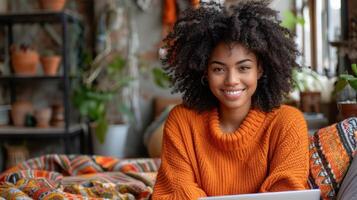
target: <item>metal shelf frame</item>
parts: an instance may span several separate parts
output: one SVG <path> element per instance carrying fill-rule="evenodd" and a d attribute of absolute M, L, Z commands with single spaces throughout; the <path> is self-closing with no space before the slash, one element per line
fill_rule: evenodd
<path fill-rule="evenodd" d="M 10 83 L 10 101 L 15 103 L 16 99 L 15 84 L 19 81 L 34 81 L 49 80 L 60 80 L 63 85 L 64 122 L 65 121 L 63 128 L 52 128 L 48 129 L 32 128 L 2 127 L 0 127 L 0 138 L 4 139 L 8 139 L 12 138 L 16 139 L 20 138 L 49 137 L 59 137 L 63 139 L 65 143 L 65 153 L 69 153 L 70 146 L 68 145 L 71 137 L 83 131 L 80 125 L 71 123 L 71 110 L 70 101 L 71 79 L 69 72 L 70 72 L 68 34 L 69 30 L 69 23 L 77 23 L 80 27 L 80 38 L 84 33 L 84 29 L 82 19 L 79 15 L 74 12 L 67 10 L 59 12 L 37 11 L 28 13 L 10 13 L 0 14 L 0 26 L 5 26 L 7 29 L 7 47 L 9 50 L 14 41 L 13 34 L 13 26 L 16 24 L 57 24 L 61 25 L 62 49 L 61 48 L 62 60 L 62 68 L 63 72 L 61 75 L 51 76 L 43 76 L 39 75 L 33 76 L 18 76 L 14 75 L 0 76 L 0 84 L 5 81 Z M 79 54 L 81 54 L 84 46 L 78 47 Z M 9 62 L 10 69 L 12 69 L 11 62 Z M 79 67 L 82 64 L 77 63 Z"/>

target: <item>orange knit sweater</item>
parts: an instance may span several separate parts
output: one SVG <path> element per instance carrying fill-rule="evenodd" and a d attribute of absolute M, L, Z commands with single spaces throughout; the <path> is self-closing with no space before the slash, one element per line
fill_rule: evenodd
<path fill-rule="evenodd" d="M 268 113 L 252 109 L 248 114 L 238 129 L 233 133 L 222 133 L 220 129 L 218 112 L 215 110 L 199 114 L 180 105 L 175 107 L 171 112 L 165 125 L 164 132 L 162 155 L 162 160 L 152 198 L 156 200 L 170 200 L 197 199 L 197 197 L 276 191 L 307 189 L 307 181 L 309 168 L 308 157 L 308 136 L 306 123 L 301 112 L 292 107 L 283 106 Z"/>

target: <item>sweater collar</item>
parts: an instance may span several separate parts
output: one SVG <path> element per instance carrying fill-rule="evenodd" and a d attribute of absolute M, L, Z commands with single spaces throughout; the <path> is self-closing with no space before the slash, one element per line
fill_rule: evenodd
<path fill-rule="evenodd" d="M 213 141 L 216 144 L 221 148 L 225 150 L 233 150 L 242 149 L 248 146 L 253 142 L 256 135 L 261 131 L 263 126 L 263 122 L 266 116 L 266 113 L 261 111 L 257 109 L 250 109 L 247 115 L 237 130 L 231 133 L 223 133 L 220 127 L 218 110 L 214 108 L 209 114 L 209 120 L 210 134 Z"/>

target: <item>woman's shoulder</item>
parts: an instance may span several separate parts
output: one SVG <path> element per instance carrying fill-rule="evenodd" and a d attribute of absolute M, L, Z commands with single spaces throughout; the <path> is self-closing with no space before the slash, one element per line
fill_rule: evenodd
<path fill-rule="evenodd" d="M 306 123 L 303 113 L 297 108 L 292 106 L 286 105 L 281 105 L 281 106 L 273 110 L 273 111 L 267 114 L 271 116 L 272 121 L 275 121 L 275 123 L 280 125 L 283 126 L 289 126 L 293 124 L 296 124 L 303 125 Z"/>
<path fill-rule="evenodd" d="M 271 121 L 269 121 L 268 126 L 274 127 L 273 128 L 273 133 L 280 133 L 276 135 L 279 138 L 290 138 L 291 140 L 292 141 L 296 139 L 307 138 L 308 134 L 307 133 L 307 124 L 303 114 L 300 110 L 294 107 L 286 105 L 281 105 L 280 107 L 272 111 L 274 114 Z"/>
<path fill-rule="evenodd" d="M 198 116 L 199 114 L 198 112 L 193 109 L 189 108 L 183 104 L 177 104 L 179 105 L 175 105 L 170 112 L 169 117 L 170 118 L 186 118 L 186 119 L 191 117 Z"/>

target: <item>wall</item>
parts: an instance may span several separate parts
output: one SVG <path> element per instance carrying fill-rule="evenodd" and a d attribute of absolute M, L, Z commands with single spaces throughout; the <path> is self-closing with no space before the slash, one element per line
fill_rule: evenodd
<path fill-rule="evenodd" d="M 293 7 L 292 3 L 293 5 L 293 0 L 273 0 L 271 4 L 270 5 L 271 8 L 275 9 L 280 12 L 280 16 L 284 11 L 291 9 Z"/>
<path fill-rule="evenodd" d="M 146 156 L 146 150 L 143 144 L 143 134 L 148 124 L 153 118 L 153 98 L 156 96 L 171 96 L 169 90 L 164 90 L 159 88 L 152 82 L 151 71 L 153 67 L 162 67 L 158 59 L 157 52 L 161 38 L 161 14 L 162 0 L 152 0 L 150 5 L 146 10 L 142 10 L 134 1 L 129 1 L 125 0 L 126 5 L 121 1 L 117 1 L 119 6 L 125 6 L 125 10 L 129 16 L 133 19 L 133 29 L 138 35 L 139 48 L 136 54 L 138 61 L 138 67 L 140 71 L 139 83 L 140 85 L 140 115 L 141 119 L 140 121 L 142 126 L 139 128 L 134 128 L 137 124 L 133 125 L 130 129 L 126 147 L 126 156 L 129 157 Z M 95 18 L 98 20 L 106 5 L 110 1 L 107 0 L 103 1 L 95 1 Z M 94 22 L 98 26 L 98 21 Z"/>

